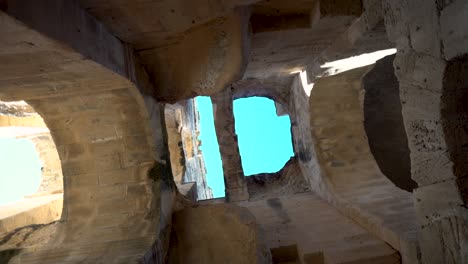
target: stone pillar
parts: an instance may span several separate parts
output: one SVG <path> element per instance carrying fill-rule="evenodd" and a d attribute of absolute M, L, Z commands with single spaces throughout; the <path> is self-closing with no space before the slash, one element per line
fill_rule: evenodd
<path fill-rule="evenodd" d="M 465 25 L 468 12 L 468 4 L 463 0 L 453 1 L 388 1 L 384 1 L 386 27 L 390 38 L 397 44 L 398 52 L 394 65 L 399 82 L 403 116 L 410 150 L 412 178 L 420 187 L 414 190 L 415 206 L 421 227 L 420 243 L 422 263 L 468 263 L 468 211 L 463 197 L 463 179 L 457 172 L 459 160 L 455 158 L 451 144 L 455 140 L 457 147 L 462 147 L 467 131 L 462 129 L 456 135 L 446 129 L 452 121 L 458 122 L 459 128 L 466 127 L 466 119 L 463 124 L 463 112 L 451 112 L 448 121 L 444 114 L 448 108 L 444 99 L 448 91 L 447 82 L 455 81 L 459 89 L 466 88 L 467 83 L 463 74 L 447 75 L 448 64 L 454 58 L 468 53 L 466 42 L 468 38 L 468 30 Z"/>
<path fill-rule="evenodd" d="M 212 97 L 214 107 L 215 127 L 219 145 L 222 160 L 226 190 L 226 197 L 228 201 L 238 201 L 247 200 L 249 196 L 246 184 L 244 180 L 244 176 L 238 144 L 237 136 L 235 132 L 235 126 L 233 108 L 233 98 L 231 90 L 227 90 Z"/>
<path fill-rule="evenodd" d="M 9 71 L 0 70 L 0 96 L 8 101 L 25 100 L 41 115 L 50 130 L 60 156 L 64 180 L 64 208 L 60 222 L 56 224 L 56 232 L 34 232 L 30 237 L 32 245 L 21 247 L 21 252 L 15 256 L 13 262 L 30 263 L 49 263 L 104 262 L 137 263 L 153 244 L 156 238 L 160 220 L 161 188 L 165 175 L 158 172 L 161 162 L 156 162 L 155 146 L 149 120 L 150 116 L 142 98 L 134 84 L 110 70 L 79 54 L 61 42 L 55 42 L 0 11 L 0 34 L 9 36 L 10 41 L 0 43 L 1 49 L 8 53 L 0 55 L 1 59 L 8 58 Z M 42 18 L 56 18 L 59 11 L 62 23 L 45 23 L 40 25 L 58 27 L 49 30 L 63 37 L 70 36 L 65 25 L 75 25 L 83 30 L 81 34 L 90 33 L 80 40 L 87 40 L 86 48 L 94 48 L 93 39 L 98 39 L 109 56 L 102 55 L 111 62 L 122 61 L 118 51 L 123 49 L 121 43 L 106 31 L 104 27 L 88 16 L 76 5 L 66 5 L 59 1 L 51 1 L 46 9 L 53 13 L 39 12 Z M 26 4 L 17 9 L 34 23 L 32 6 Z M 31 45 L 18 47 L 17 43 L 24 43 L 31 40 Z M 99 37 L 91 38 L 90 34 L 98 34 L 95 29 L 99 29 Z M 38 74 L 39 65 L 43 65 L 39 78 Z M 117 45 L 116 49 L 111 48 L 113 44 Z"/>

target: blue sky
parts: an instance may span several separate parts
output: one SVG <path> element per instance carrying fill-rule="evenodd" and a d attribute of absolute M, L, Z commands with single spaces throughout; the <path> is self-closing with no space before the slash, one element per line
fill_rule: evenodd
<path fill-rule="evenodd" d="M 251 97 L 234 100 L 235 131 L 238 136 L 238 141 L 244 173 L 247 176 L 260 173 L 270 173 L 279 171 L 294 154 L 293 151 L 291 133 L 291 125 L 289 115 L 277 117 L 275 104 L 273 100 L 262 97 Z"/>
<path fill-rule="evenodd" d="M 20 200 L 26 195 L 34 194 L 38 189 L 41 179 L 41 162 L 33 144 L 30 140 L 26 139 L 4 138 L 0 138 L 0 204 L 6 204 Z"/>
<path fill-rule="evenodd" d="M 235 127 L 238 138 L 243 170 L 246 176 L 261 173 L 279 171 L 294 154 L 292 146 L 291 129 L 289 116 L 277 116 L 274 101 L 263 97 L 251 97 L 235 100 L 234 105 Z M 203 153 L 207 170 L 207 180 L 208 184 L 213 190 L 214 197 L 225 197 L 222 164 L 214 125 L 212 104 L 209 97 L 197 97 L 196 99 L 200 116 L 200 133 L 199 138 L 202 142 L 201 149 Z"/>
<path fill-rule="evenodd" d="M 214 121 L 212 103 L 210 97 L 202 96 L 198 96 L 196 100 L 197 105 L 200 116 L 200 131 L 199 138 L 202 142 L 201 149 L 204 157 L 207 174 L 207 183 L 212 189 L 214 198 L 225 197 L 225 188 L 223 174 L 222 163 L 214 125 Z"/>

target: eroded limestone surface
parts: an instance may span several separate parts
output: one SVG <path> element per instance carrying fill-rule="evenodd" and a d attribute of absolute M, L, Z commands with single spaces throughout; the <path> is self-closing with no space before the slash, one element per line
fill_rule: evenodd
<path fill-rule="evenodd" d="M 168 259 L 168 263 L 250 263 L 271 263 L 271 256 L 268 248 L 263 243 L 256 220 L 250 212 L 233 204 L 224 205 L 206 205 L 193 208 L 186 208 L 174 214 L 170 243 L 170 247 Z"/>

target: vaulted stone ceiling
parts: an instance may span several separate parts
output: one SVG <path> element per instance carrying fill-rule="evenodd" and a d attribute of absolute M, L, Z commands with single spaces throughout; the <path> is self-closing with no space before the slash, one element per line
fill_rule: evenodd
<path fill-rule="evenodd" d="M 110 28 L 118 38 L 131 45 L 135 52 L 141 59 L 158 90 L 154 93 L 158 99 L 173 102 L 182 98 L 192 97 L 197 93 L 203 93 L 208 94 L 221 89 L 227 84 L 239 78 L 246 57 L 243 53 L 246 45 L 247 19 L 246 13 L 241 10 L 233 11 L 236 7 L 249 4 L 256 1 L 186 1 L 182 0 L 174 1 L 80 1 L 84 8 Z"/>
<path fill-rule="evenodd" d="M 200 94 L 211 95 L 215 94 L 231 84 L 241 89 L 245 82 L 249 88 L 253 86 L 261 88 L 266 81 L 272 87 L 288 88 L 294 77 L 292 73 L 303 68 L 331 46 L 364 11 L 365 7 L 361 1 L 324 1 L 310 0 L 292 1 L 270 0 L 259 1 L 253 0 L 206 0 L 193 2 L 185 0 L 171 1 L 131 1 L 113 0 L 101 1 L 79 0 L 82 7 L 105 24 L 120 39 L 131 46 L 145 68 L 155 87 L 154 95 L 158 100 L 172 102 Z M 240 79 L 242 83 L 234 83 Z"/>
<path fill-rule="evenodd" d="M 138 50 L 145 50 L 156 48 L 183 40 L 187 34 L 187 30 L 204 24 L 218 17 L 226 16 L 232 13 L 235 7 L 251 4 L 259 0 L 203 0 L 199 1 L 181 0 L 139 0 L 135 1 L 121 0 L 80 0 L 81 5 L 90 13 L 101 20 L 105 24 L 122 40 L 131 44 Z"/>

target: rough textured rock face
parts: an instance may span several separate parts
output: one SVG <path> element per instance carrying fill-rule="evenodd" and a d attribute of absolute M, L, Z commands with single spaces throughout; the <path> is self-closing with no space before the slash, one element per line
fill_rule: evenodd
<path fill-rule="evenodd" d="M 152 81 L 156 88 L 152 93 L 161 101 L 174 102 L 200 95 L 208 95 L 218 92 L 241 76 L 246 60 L 248 17 L 247 10 L 234 10 L 235 6 L 242 5 L 244 1 L 206 1 L 200 3 L 180 0 L 176 1 L 139 2 L 134 4 L 113 2 L 110 6 L 94 1 L 80 1 L 81 4 L 95 16 L 105 22 L 119 38 L 133 46 L 136 56 L 138 56 L 150 75 L 154 77 Z"/>
<path fill-rule="evenodd" d="M 363 79 L 362 84 L 365 90 L 364 105 L 364 124 L 371 151 L 382 173 L 386 176 L 397 186 L 403 189 L 411 192 L 417 185 L 411 178 L 411 173 L 409 151 L 407 139 L 402 117 L 398 81 L 394 74 L 393 63 L 395 56 L 389 56 L 378 61 L 372 70 L 367 73 Z"/>
<path fill-rule="evenodd" d="M 220 18 L 194 29 L 187 33 L 183 40 L 175 44 L 153 50 L 145 51 L 140 53 L 150 72 L 154 72 L 156 79 L 155 85 L 157 89 L 155 93 L 157 100 L 173 102 L 182 98 L 189 98 L 198 95 L 210 95 L 222 90 L 227 85 L 239 78 L 244 67 L 245 61 L 244 49 L 247 41 L 244 33 L 247 26 L 246 15 L 241 13 Z M 199 68 L 198 65 L 206 65 Z"/>
<path fill-rule="evenodd" d="M 171 237 L 168 263 L 243 263 L 247 264 L 254 263 L 262 264 L 271 263 L 271 257 L 269 252 L 260 239 L 259 230 L 254 217 L 245 209 L 232 204 L 230 205 L 217 205 L 201 206 L 194 208 L 186 208 L 174 214 Z"/>
<path fill-rule="evenodd" d="M 264 173 L 245 177 L 246 182 L 249 194 L 249 201 L 268 199 L 270 197 L 277 197 L 292 194 L 306 192 L 310 191 L 310 187 L 301 174 L 298 162 L 297 162 L 296 158 L 291 158 L 281 170 L 276 173 Z"/>
<path fill-rule="evenodd" d="M 317 158 L 317 154 L 315 150 L 311 132 L 310 115 L 309 111 L 304 111 L 304 109 L 309 109 L 309 99 L 301 82 L 301 77 L 296 76 L 290 88 L 291 92 L 290 101 L 290 115 L 292 126 L 292 131 L 293 143 L 295 155 L 298 159 L 302 174 L 311 187 L 312 190 L 316 191 L 324 187 L 320 185 L 318 180 L 313 180 L 320 178 L 321 172 L 320 166 Z"/>

